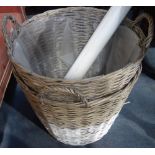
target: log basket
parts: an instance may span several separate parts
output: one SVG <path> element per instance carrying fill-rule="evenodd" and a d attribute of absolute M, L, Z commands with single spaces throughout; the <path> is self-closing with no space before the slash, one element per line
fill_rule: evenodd
<path fill-rule="evenodd" d="M 67 80 L 63 79 L 64 76 L 100 22 L 107 11 L 89 7 L 70 7 L 56 10 L 51 10 L 35 16 L 19 25 L 13 16 L 6 15 L 3 20 L 3 32 L 8 49 L 8 54 L 11 60 L 13 67 L 13 72 L 16 78 L 27 98 L 37 116 L 44 125 L 50 134 L 54 136 L 58 140 L 66 144 L 75 145 L 84 145 L 95 142 L 103 137 L 108 131 L 125 103 L 125 102 L 141 72 L 141 62 L 144 56 L 146 50 L 149 46 L 153 36 L 153 22 L 151 17 L 144 13 L 140 15 L 133 21 L 125 19 L 119 29 L 108 44 L 106 48 L 108 50 L 105 55 L 100 55 L 87 74 L 82 80 Z M 140 23 L 144 18 L 148 23 L 148 31 L 146 36 L 140 27 Z M 122 51 L 131 55 L 135 54 L 132 58 L 132 60 L 125 60 L 122 63 L 124 55 Z M 7 32 L 7 24 L 9 20 L 13 23 L 13 32 Z M 72 62 L 66 61 L 65 56 L 72 55 Z M 24 50 L 17 50 L 16 46 L 17 46 L 18 41 Z M 72 49 L 67 53 L 63 52 L 64 47 Z M 120 59 L 116 59 L 118 55 L 122 55 L 120 64 L 119 65 Z M 63 38 L 64 36 L 69 38 L 70 42 Z M 21 60 L 17 57 L 22 53 L 26 54 L 20 56 Z M 71 32 L 69 37 L 65 31 Z M 64 46 L 68 43 L 68 47 Z M 122 37 L 123 39 L 117 42 Z M 127 46 L 123 47 L 124 43 Z M 125 41 L 121 44 L 120 44 L 123 40 Z M 106 56 L 108 52 L 110 55 Z"/>

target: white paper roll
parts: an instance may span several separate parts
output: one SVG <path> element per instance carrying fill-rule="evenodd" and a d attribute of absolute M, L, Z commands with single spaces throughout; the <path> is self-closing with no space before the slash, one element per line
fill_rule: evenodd
<path fill-rule="evenodd" d="M 106 14 L 97 28 L 80 54 L 68 72 L 65 77 L 65 79 L 82 79 L 89 69 L 96 59 L 99 54 L 108 42 L 128 12 L 130 10 L 131 6 L 112 6 Z"/>

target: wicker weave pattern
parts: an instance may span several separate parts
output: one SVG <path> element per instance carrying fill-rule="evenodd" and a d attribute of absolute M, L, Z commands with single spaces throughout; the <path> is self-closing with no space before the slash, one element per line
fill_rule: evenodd
<path fill-rule="evenodd" d="M 36 114 L 40 119 L 50 134 L 60 141 L 67 144 L 74 145 L 85 145 L 96 141 L 100 139 L 107 133 L 110 128 L 125 102 L 125 101 L 134 85 L 138 78 L 141 71 L 141 66 L 134 78 L 125 88 L 114 94 L 109 96 L 102 99 L 96 100 L 88 103 L 88 107 L 83 107 L 83 103 L 79 102 L 69 102 L 71 103 L 62 102 L 47 100 L 47 96 L 44 101 L 31 93 L 25 84 L 21 83 L 21 80 L 19 80 L 19 76 L 15 73 L 14 73 L 29 101 Z"/>
<path fill-rule="evenodd" d="M 84 145 L 98 140 L 104 136 L 112 124 L 108 122 L 113 122 L 120 111 L 139 76 L 141 71 L 141 62 L 143 57 L 139 58 L 136 62 L 130 63 L 126 66 L 114 72 L 104 75 L 95 76 L 90 78 L 91 72 L 88 72 L 87 77 L 89 77 L 82 80 L 69 81 L 55 77 L 56 78 L 47 77 L 46 72 L 42 72 L 42 76 L 36 73 L 28 71 L 12 59 L 13 53 L 13 47 L 11 39 L 8 37 L 5 25 L 8 19 L 13 21 L 16 19 L 9 17 L 4 20 L 3 31 L 9 50 L 9 54 L 13 64 L 13 72 L 18 82 L 22 88 L 36 114 L 49 132 L 49 133 L 62 142 L 74 145 Z M 78 55 L 81 50 L 84 46 L 93 32 L 97 25 L 103 17 L 106 12 L 105 11 L 93 8 L 77 7 L 72 7 L 68 8 L 49 11 L 42 14 L 34 16 L 32 19 L 26 21 L 20 29 L 18 24 L 16 33 L 20 35 L 19 31 L 27 27 L 31 27 L 36 20 L 39 28 L 39 21 L 49 19 L 49 17 L 55 17 L 55 20 L 59 20 L 59 16 L 68 16 L 76 21 L 77 16 L 76 13 L 79 13 L 83 20 L 77 24 L 77 22 L 73 22 L 72 28 L 75 29 L 74 38 L 75 45 L 74 50 L 75 54 Z M 153 29 L 153 23 L 151 18 L 146 15 L 140 15 L 135 21 L 125 20 L 124 24 L 135 32 L 139 37 L 141 51 L 143 54 L 149 45 L 152 39 Z M 146 37 L 137 25 L 138 22 L 144 18 L 148 20 L 149 24 L 148 36 Z M 46 66 L 48 64 L 40 59 L 40 64 L 33 67 L 39 67 L 38 71 L 42 66 Z M 58 45 L 62 34 L 59 31 L 59 36 L 57 39 L 57 47 Z M 62 74 L 57 77 L 65 76 L 66 69 Z M 62 62 L 56 61 L 54 65 L 56 66 Z M 97 24 L 93 27 L 89 27 L 93 23 Z M 26 45 L 32 50 L 29 46 L 31 39 Z M 35 61 L 40 58 L 34 58 L 31 62 Z M 52 63 L 48 68 L 53 68 Z M 76 134 L 72 136 L 71 132 Z M 55 59 L 59 56 L 55 55 Z M 81 31 L 76 31 L 80 29 L 81 27 Z M 54 53 L 60 52 L 58 50 Z M 40 52 L 38 48 L 37 52 Z M 36 34 L 40 32 L 36 32 Z M 49 40 L 53 38 L 49 38 Z"/>
<path fill-rule="evenodd" d="M 50 88 L 45 91 L 44 89 L 44 93 L 48 93 L 47 96 L 40 96 L 40 95 L 39 91 L 42 89 L 36 90 L 34 90 L 38 92 L 34 95 L 27 86 L 23 83 L 21 79 L 19 79 L 19 75 L 15 71 L 14 73 L 23 90 L 30 101 L 30 103 L 33 103 L 32 106 L 35 110 L 39 112 L 41 108 L 41 110 L 49 123 L 53 123 L 63 128 L 68 128 L 66 127 L 73 129 L 80 127 L 85 127 L 89 125 L 92 125 L 99 124 L 102 122 L 107 122 L 113 115 L 118 113 L 120 111 L 134 84 L 141 71 L 141 68 L 138 69 L 137 76 L 124 88 L 117 92 L 112 95 L 104 96 L 101 98 L 92 100 L 92 101 L 87 102 L 87 104 L 79 100 L 68 101 L 68 102 L 63 101 L 64 97 L 59 97 L 59 101 L 49 94 L 53 94 L 50 91 L 53 86 L 49 87 Z M 58 92 L 60 93 L 60 91 L 58 88 Z M 53 90 L 56 92 L 56 89 Z"/>
<path fill-rule="evenodd" d="M 60 141 L 67 144 L 76 145 L 84 145 L 92 143 L 102 138 L 108 132 L 118 115 L 118 113 L 111 118 L 110 119 L 107 123 L 102 123 L 99 125 L 92 126 L 88 126 L 84 128 L 71 129 L 69 128 L 62 128 L 55 126 L 57 125 L 51 124 L 50 125 L 50 126 L 52 129 L 54 137 L 55 137 Z"/>

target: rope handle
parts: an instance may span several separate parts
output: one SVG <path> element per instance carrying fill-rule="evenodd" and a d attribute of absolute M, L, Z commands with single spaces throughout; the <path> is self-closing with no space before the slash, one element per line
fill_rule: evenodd
<path fill-rule="evenodd" d="M 88 99 L 87 101 L 86 97 L 84 97 L 76 88 L 64 87 L 66 88 L 62 87 L 56 87 L 51 90 L 54 91 L 52 90 L 57 91 L 70 94 L 71 96 L 75 96 L 82 104 L 81 103 L 81 107 L 86 108 L 88 107 Z M 43 98 L 45 97 L 43 97 L 47 92 L 48 91 L 49 93 L 50 89 L 45 86 L 41 91 L 41 94 L 40 92 L 39 97 L 41 97 L 42 104 L 43 102 L 44 104 Z"/>
<path fill-rule="evenodd" d="M 142 39 L 142 44 L 141 45 L 146 48 L 148 48 L 153 38 L 154 29 L 153 20 L 151 16 L 146 13 L 143 13 L 139 15 L 133 22 L 133 26 L 140 26 L 138 24 L 144 20 L 144 19 L 148 22 L 148 26 L 147 35 L 145 39 L 143 41 Z"/>
<path fill-rule="evenodd" d="M 13 47 L 13 42 L 18 35 L 20 31 L 20 26 L 18 22 L 17 21 L 14 16 L 10 15 L 6 15 L 3 17 L 2 24 L 2 30 L 5 41 L 8 48 L 8 53 L 12 55 Z M 13 25 L 13 31 L 8 32 L 7 25 L 8 21 L 12 21 L 11 22 Z M 12 35 L 9 35 L 10 34 Z"/>
<path fill-rule="evenodd" d="M 55 91 L 64 91 L 68 93 L 77 97 L 82 103 L 81 107 L 86 108 L 88 107 L 88 100 L 75 88 L 69 88 L 71 87 L 64 88 L 60 87 L 56 88 L 55 86 Z M 16 78 L 19 79 L 20 83 L 22 83 L 22 86 L 23 84 L 26 90 L 31 89 L 31 91 L 32 93 L 33 91 L 35 96 L 37 92 L 25 82 L 21 76 L 19 76 L 18 72 L 17 72 L 15 67 L 13 65 L 14 70 L 13 71 L 16 76 L 17 74 Z M 46 94 L 46 90 L 50 91 L 50 89 L 45 86 L 44 87 L 39 94 L 38 97 L 40 97 L 42 103 L 44 103 L 43 98 L 44 94 Z"/>
<path fill-rule="evenodd" d="M 68 92 L 69 92 L 73 95 L 77 97 L 79 99 L 81 99 L 79 100 L 83 103 L 83 107 L 87 108 L 88 106 L 88 101 L 85 96 L 84 96 L 75 88 L 67 88 Z"/>

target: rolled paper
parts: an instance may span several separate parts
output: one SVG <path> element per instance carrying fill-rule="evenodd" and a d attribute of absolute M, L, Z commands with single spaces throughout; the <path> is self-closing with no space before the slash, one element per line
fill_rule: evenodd
<path fill-rule="evenodd" d="M 82 79 L 85 75 L 98 56 L 102 50 L 106 45 L 112 36 L 115 32 L 122 21 L 127 14 L 131 7 L 132 6 L 112 6 L 108 11 L 95 31 L 91 37 L 88 42 L 85 46 L 82 51 L 77 58 L 73 64 L 64 78 L 66 79 L 75 80 Z"/>

